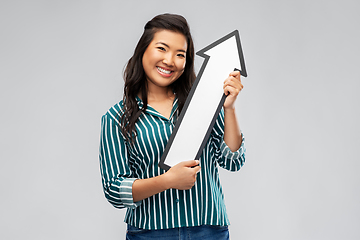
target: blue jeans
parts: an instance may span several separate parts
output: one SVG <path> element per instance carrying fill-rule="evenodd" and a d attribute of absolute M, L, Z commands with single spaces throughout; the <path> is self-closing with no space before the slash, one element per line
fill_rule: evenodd
<path fill-rule="evenodd" d="M 194 227 L 185 227 L 168 229 L 158 230 L 149 230 L 137 228 L 132 226 L 128 224 L 126 236 L 126 240 L 143 240 L 148 239 L 165 240 L 203 240 L 201 239 L 208 240 L 229 240 L 229 235 L 228 226 L 217 226 L 205 225 Z"/>

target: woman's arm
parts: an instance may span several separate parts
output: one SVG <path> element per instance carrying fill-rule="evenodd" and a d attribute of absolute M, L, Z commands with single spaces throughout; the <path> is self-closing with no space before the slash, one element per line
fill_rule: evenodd
<path fill-rule="evenodd" d="M 226 144 L 230 149 L 233 152 L 237 151 L 240 147 L 242 142 L 242 138 L 240 129 L 236 118 L 235 109 L 224 109 L 224 140 Z"/>
<path fill-rule="evenodd" d="M 133 182 L 132 188 L 133 202 L 137 202 L 152 196 L 156 194 L 172 188 L 183 190 L 191 189 L 194 185 L 196 181 L 196 175 L 200 170 L 199 161 L 197 160 L 191 160 L 187 161 L 181 162 L 171 168 L 165 173 L 161 175 L 154 177 L 146 179 L 138 179 Z"/>
<path fill-rule="evenodd" d="M 233 153 L 240 148 L 242 142 L 242 138 L 240 129 L 236 118 L 235 109 L 235 101 L 239 93 L 243 88 L 240 78 L 240 71 L 235 71 L 230 73 L 228 78 L 224 82 L 224 92 L 227 96 L 223 106 L 224 110 L 224 140 L 226 144 Z"/>
<path fill-rule="evenodd" d="M 131 170 L 127 164 L 128 160 L 128 156 L 126 148 L 125 140 L 120 133 L 116 119 L 114 117 L 117 113 L 114 107 L 103 116 L 101 122 L 101 128 L 100 141 L 99 156 L 101 176 L 105 197 L 115 208 L 134 208 L 139 207 L 141 203 L 133 202 L 131 197 L 131 186 L 135 180 L 132 176 Z"/>

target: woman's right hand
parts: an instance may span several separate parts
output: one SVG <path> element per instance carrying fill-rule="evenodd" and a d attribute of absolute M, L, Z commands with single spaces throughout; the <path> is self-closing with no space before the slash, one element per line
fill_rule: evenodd
<path fill-rule="evenodd" d="M 201 168 L 199 165 L 199 161 L 197 160 L 191 160 L 187 161 L 181 162 L 176 165 L 172 167 L 165 173 L 169 188 L 172 188 L 182 190 L 186 190 L 191 189 L 194 185 L 196 181 L 196 177 Z"/>

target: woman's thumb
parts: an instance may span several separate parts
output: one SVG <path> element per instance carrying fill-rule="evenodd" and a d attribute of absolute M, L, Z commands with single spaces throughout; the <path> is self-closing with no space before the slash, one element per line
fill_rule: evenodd
<path fill-rule="evenodd" d="M 199 165 L 199 160 L 190 160 L 188 161 L 184 161 L 184 166 L 187 167 L 193 167 Z"/>

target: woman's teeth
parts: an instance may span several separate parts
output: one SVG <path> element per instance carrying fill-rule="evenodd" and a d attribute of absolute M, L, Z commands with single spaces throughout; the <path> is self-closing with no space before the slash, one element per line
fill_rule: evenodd
<path fill-rule="evenodd" d="M 166 70 L 159 67 L 157 67 L 158 70 L 166 74 L 170 74 L 172 72 L 170 70 Z"/>

